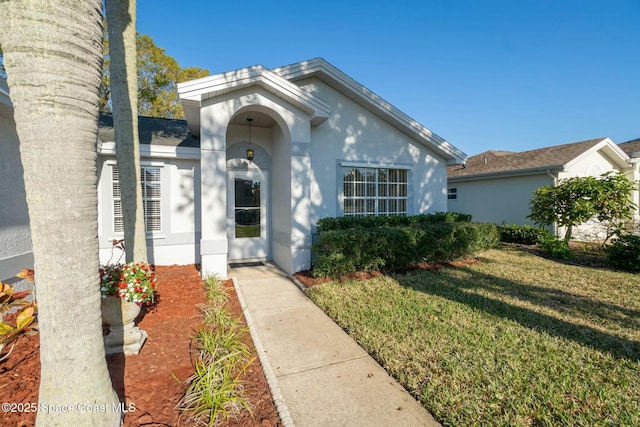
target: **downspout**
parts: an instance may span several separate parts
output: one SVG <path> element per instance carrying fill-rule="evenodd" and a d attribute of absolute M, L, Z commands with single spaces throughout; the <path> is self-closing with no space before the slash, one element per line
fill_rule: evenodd
<path fill-rule="evenodd" d="M 634 221 L 637 221 L 640 225 L 640 150 L 635 152 L 629 153 L 630 159 L 626 161 L 631 167 L 631 177 L 630 181 L 636 184 L 636 189 L 632 193 L 632 200 L 636 205 L 636 210 L 634 214 Z"/>
<path fill-rule="evenodd" d="M 557 185 L 557 176 L 552 173 L 550 169 L 547 169 L 546 172 L 547 175 L 551 178 L 553 182 L 553 186 L 556 187 Z M 553 226 L 553 234 L 556 236 L 558 236 L 558 228 L 557 223 L 554 223 Z"/>

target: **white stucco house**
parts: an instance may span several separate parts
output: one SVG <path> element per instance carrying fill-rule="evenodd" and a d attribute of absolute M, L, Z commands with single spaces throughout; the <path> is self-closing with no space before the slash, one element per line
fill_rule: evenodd
<path fill-rule="evenodd" d="M 19 152 L 19 140 L 16 132 L 13 114 L 13 106 L 10 99 L 6 79 L 0 76 L 0 200 L 2 204 L 0 211 L 0 281 L 11 284 L 16 284 L 19 280 L 14 276 L 24 268 L 33 268 L 33 259 L 29 223 L 29 218 L 23 176 L 23 169 Z"/>
<path fill-rule="evenodd" d="M 634 181 L 640 184 L 640 138 L 638 138 L 633 140 L 618 144 L 618 145 L 629 157 L 629 162 L 633 169 L 633 176 Z M 638 211 L 636 216 L 636 220 L 640 221 L 640 191 L 636 191 L 633 196 L 633 201 L 638 207 Z M 638 228 L 639 233 L 640 232 L 640 228 Z"/>
<path fill-rule="evenodd" d="M 322 217 L 350 215 L 406 215 L 447 210 L 447 166 L 464 163 L 467 155 L 321 58 L 273 69 L 254 66 L 179 84 L 178 89 L 185 111 L 186 121 L 140 118 L 141 154 L 145 212 L 150 262 L 157 264 L 201 263 L 203 274 L 226 276 L 228 263 L 270 259 L 289 274 L 309 267 L 315 222 Z M 103 263 L 111 257 L 111 241 L 122 237 L 122 223 L 111 117 L 101 116 L 98 149 L 100 257 Z"/>
<path fill-rule="evenodd" d="M 465 165 L 448 166 L 448 210 L 471 214 L 475 221 L 502 224 L 534 224 L 527 216 L 530 212 L 530 201 L 534 190 L 542 186 L 553 185 L 564 179 L 583 176 L 598 176 L 609 171 L 623 172 L 627 178 L 636 182 L 640 179 L 637 163 L 623 149 L 608 138 L 600 138 L 521 152 L 496 151 L 491 150 L 470 157 Z M 574 236 L 580 239 L 581 233 L 586 237 L 593 232 L 589 226 L 574 230 Z M 638 191 L 631 196 L 638 205 Z"/>

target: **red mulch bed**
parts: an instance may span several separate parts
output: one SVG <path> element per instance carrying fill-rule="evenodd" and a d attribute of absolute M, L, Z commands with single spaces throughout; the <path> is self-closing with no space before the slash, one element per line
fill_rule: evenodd
<path fill-rule="evenodd" d="M 197 425 L 185 413 L 175 408 L 186 386 L 176 381 L 175 377 L 184 382 L 193 372 L 190 355 L 190 338 L 201 319 L 196 304 L 204 302 L 204 292 L 198 270 L 191 266 L 179 266 L 157 267 L 159 302 L 150 310 L 142 313 L 142 318 L 137 325 L 148 333 L 148 338 L 139 355 L 126 356 L 114 355 L 107 358 L 113 385 L 121 401 L 135 406 L 135 410 L 126 414 L 123 426 L 181 426 L 188 427 Z M 20 336 L 12 353 L 6 361 L 0 363 L 0 402 L 30 403 L 37 402 L 39 382 L 39 335 Z M 244 374 L 246 396 L 254 414 L 243 412 L 238 419 L 221 424 L 225 426 L 282 426 L 258 357 Z M 0 425 L 26 427 L 35 425 L 35 413 L 1 413 Z M 245 321 L 232 283 L 227 281 L 231 296 L 229 309 Z M 256 352 L 248 333 L 245 340 L 256 357 Z"/>
<path fill-rule="evenodd" d="M 383 273 L 379 271 L 373 271 L 363 272 L 365 271 L 354 272 L 337 278 L 325 277 L 313 277 L 311 270 L 304 270 L 293 274 L 294 277 L 307 288 L 334 280 L 340 281 L 355 280 L 360 279 L 365 280 L 382 275 Z M 426 264 L 415 264 L 394 272 L 400 274 L 423 270 L 433 270 L 437 271 L 445 267 L 443 264 Z M 476 258 L 470 258 L 470 259 L 448 262 L 445 266 L 459 267 L 475 264 L 479 262 Z"/>

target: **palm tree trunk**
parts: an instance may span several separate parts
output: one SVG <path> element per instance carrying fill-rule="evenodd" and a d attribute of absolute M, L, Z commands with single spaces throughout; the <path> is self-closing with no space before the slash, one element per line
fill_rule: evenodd
<path fill-rule="evenodd" d="M 41 373 L 37 425 L 56 426 L 120 426 L 121 418 L 117 396 L 112 387 L 106 363 L 102 336 L 98 266 L 96 160 L 98 97 L 101 57 L 101 0 L 11 0 L 0 2 L 0 33 L 21 154 L 30 220 L 39 312 Z"/>
<path fill-rule="evenodd" d="M 112 105 L 116 147 L 116 156 L 121 189 L 121 201 L 123 214 L 126 262 L 147 262 L 146 238 L 141 187 L 137 102 L 136 41 L 136 0 L 106 0 L 105 4 L 108 23 L 110 66 L 110 74 Z"/>

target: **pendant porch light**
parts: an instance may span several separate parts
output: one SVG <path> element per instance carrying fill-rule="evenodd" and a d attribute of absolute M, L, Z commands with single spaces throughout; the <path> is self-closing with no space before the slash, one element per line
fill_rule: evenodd
<path fill-rule="evenodd" d="M 254 157 L 254 151 L 251 147 L 251 124 L 253 120 L 252 118 L 247 118 L 247 120 L 249 124 L 249 147 L 246 152 L 246 157 L 249 162 L 253 161 Z"/>

